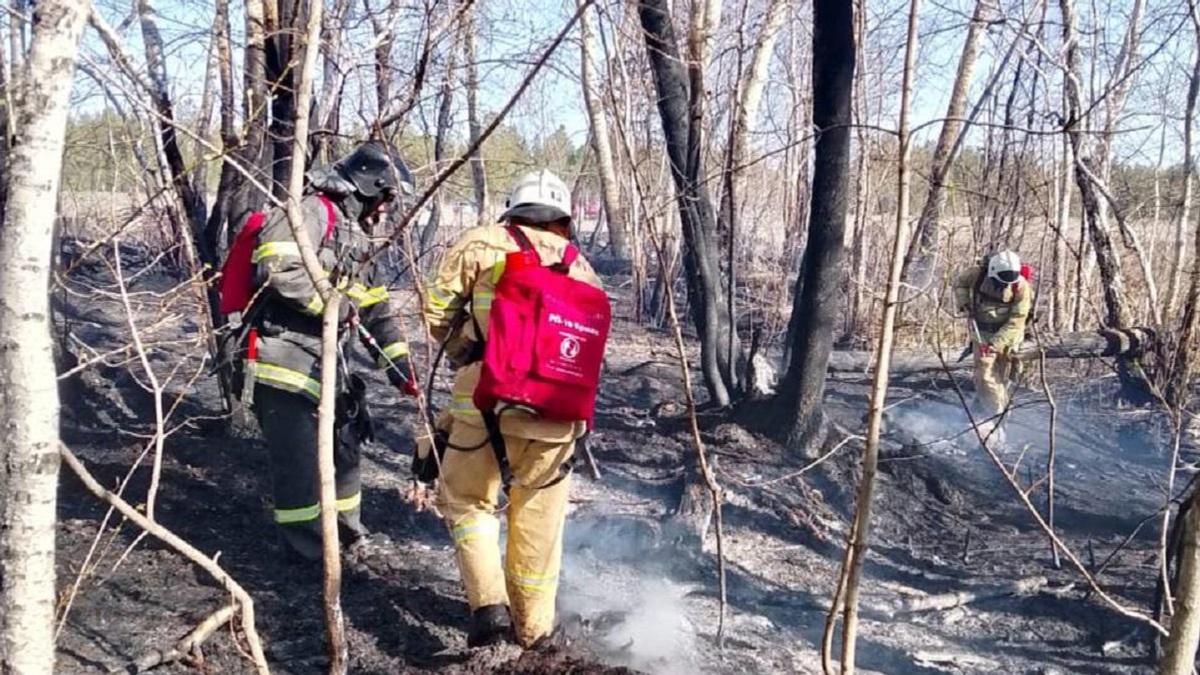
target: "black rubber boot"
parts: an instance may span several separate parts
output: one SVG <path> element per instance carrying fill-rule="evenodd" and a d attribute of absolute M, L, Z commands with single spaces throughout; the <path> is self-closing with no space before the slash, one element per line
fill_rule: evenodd
<path fill-rule="evenodd" d="M 468 647 L 474 648 L 492 645 L 511 639 L 512 631 L 512 624 L 507 605 L 495 604 L 481 607 L 473 612 L 467 639 Z"/>

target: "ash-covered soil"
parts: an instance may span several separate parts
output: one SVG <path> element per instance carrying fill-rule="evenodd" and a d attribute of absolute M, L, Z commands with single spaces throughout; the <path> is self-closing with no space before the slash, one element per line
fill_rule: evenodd
<path fill-rule="evenodd" d="M 691 446 L 683 413 L 680 374 L 668 333 L 635 325 L 623 316 L 615 326 L 592 448 L 604 471 L 599 483 L 580 471 L 573 482 L 560 610 L 563 637 L 552 651 L 522 654 L 513 647 L 465 650 L 467 613 L 447 533 L 439 520 L 404 501 L 414 406 L 375 379 L 380 439 L 364 452 L 364 522 L 391 543 L 347 566 L 343 595 L 353 673 L 570 673 L 820 672 L 819 644 L 848 522 L 861 444 L 851 441 L 824 463 L 795 476 L 810 461 L 711 413 L 702 417 L 703 434 L 729 498 L 724 511 L 728 603 L 723 650 L 716 645 L 719 612 L 716 549 L 711 531 L 702 548 L 673 526 Z M 966 430 L 956 394 L 942 378 L 912 378 L 895 388 L 864 584 L 858 666 L 866 673 L 1065 673 L 1149 672 L 1151 633 L 1100 603 L 1068 565 L 1052 570 L 1047 540 Z M 255 597 L 259 630 L 275 673 L 320 673 L 326 666 L 318 571 L 281 560 L 271 530 L 268 467 L 262 441 L 228 434 L 198 341 L 193 297 L 152 270 L 132 281 L 130 300 L 164 391 L 168 435 L 156 515 L 161 522 L 218 560 Z M 1113 403 L 1114 380 L 1098 370 L 1092 377 L 1061 371 L 1050 380 L 1059 406 L 1056 527 L 1116 599 L 1144 611 L 1152 604 L 1159 519 L 1150 517 L 1130 544 L 1107 560 L 1126 536 L 1163 506 L 1169 446 L 1157 415 Z M 94 542 L 95 552 L 59 638 L 59 673 L 90 673 L 122 668 L 150 650 L 167 648 L 228 599 L 221 587 L 178 555 L 117 520 L 96 540 L 105 511 L 65 469 L 60 493 L 59 572 L 64 603 Z M 64 380 L 64 439 L 104 485 L 116 487 L 153 440 L 154 402 L 137 359 L 122 351 Z M 127 344 L 131 336 L 109 267 L 95 260 L 75 268 L 57 296 L 68 366 Z M 1003 455 L 1039 506 L 1044 506 L 1048 408 L 1039 387 L 1020 390 Z M 902 600 L 949 592 L 984 590 L 1038 575 L 1047 578 L 1043 592 L 984 600 L 948 610 L 898 614 Z M 240 636 L 225 626 L 204 644 L 202 662 L 168 664 L 161 672 L 251 673 Z M 830 380 L 828 413 L 843 427 L 857 431 L 866 406 L 865 382 Z M 151 461 L 144 457 L 124 492 L 132 503 L 145 502 Z"/>

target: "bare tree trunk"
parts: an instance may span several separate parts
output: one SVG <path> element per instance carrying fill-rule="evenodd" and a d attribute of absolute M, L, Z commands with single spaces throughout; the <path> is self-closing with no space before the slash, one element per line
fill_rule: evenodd
<path fill-rule="evenodd" d="M 908 283 L 923 287 L 931 281 L 936 261 L 929 259 L 936 254 L 939 221 L 946 202 L 945 185 L 956 153 L 951 152 L 964 128 L 963 119 L 981 39 L 986 32 L 995 0 L 976 0 L 974 11 L 968 26 L 946 112 L 946 118 L 941 127 L 931 163 L 928 191 L 905 262 L 905 279 Z"/>
<path fill-rule="evenodd" d="M 150 0 L 137 0 L 137 10 L 145 48 L 148 74 L 155 108 L 158 115 L 156 122 L 171 181 L 182 204 L 193 238 L 202 243 L 207 216 L 204 195 L 197 192 L 188 178 L 187 171 L 178 139 L 173 104 L 170 97 L 163 42 L 157 24 L 156 13 Z M 199 252 L 202 262 L 214 266 L 218 263 L 214 251 L 202 249 Z"/>
<path fill-rule="evenodd" d="M 881 330 L 877 343 L 874 371 L 868 411 L 868 429 L 856 502 L 853 538 L 848 547 L 844 564 L 847 569 L 845 590 L 841 668 L 842 674 L 849 675 L 855 673 L 858 621 L 858 601 L 860 592 L 862 572 L 869 543 L 870 523 L 875 477 L 878 465 L 881 421 L 889 384 L 889 367 L 899 302 L 899 294 L 906 250 L 911 186 L 909 111 L 917 50 L 917 31 L 920 0 L 911 0 L 899 115 L 898 136 L 899 153 L 897 187 L 898 203 L 889 278 L 885 293 Z"/>
<path fill-rule="evenodd" d="M 294 122 L 297 118 L 296 93 L 296 70 L 293 63 L 296 56 L 294 37 L 298 32 L 300 19 L 309 0 L 298 1 L 286 0 L 264 0 L 267 11 L 267 38 L 266 59 L 267 79 L 271 97 L 271 121 L 268 134 L 273 148 L 271 171 L 274 195 L 280 199 L 286 198 L 290 178 L 294 144 L 296 136 Z M 307 119 L 307 109 L 304 114 Z"/>
<path fill-rule="evenodd" d="M 734 328 L 728 309 L 720 268 L 715 218 L 703 176 L 701 157 L 701 140 L 703 84 L 695 59 L 703 56 L 707 23 L 703 16 L 693 18 L 693 34 L 689 40 L 692 64 L 687 75 L 683 70 L 667 0 L 640 0 L 639 12 L 658 97 L 658 106 L 673 177 L 686 247 L 684 260 L 689 286 L 689 303 L 701 343 L 701 368 L 712 402 L 719 406 L 728 406 L 738 387 L 735 363 L 730 363 L 728 345 L 737 339 L 729 334 Z"/>
<path fill-rule="evenodd" d="M 336 137 L 340 130 L 340 115 L 343 90 L 346 79 L 346 66 L 342 63 L 343 51 L 346 47 L 348 32 L 346 17 L 351 0 L 336 0 L 328 10 L 323 13 L 322 46 L 323 63 L 320 94 L 316 98 L 311 125 L 313 133 L 309 143 L 311 148 L 310 161 L 323 160 L 331 164 L 336 158 Z"/>
<path fill-rule="evenodd" d="M 340 295 L 333 287 L 317 256 L 315 245 L 309 238 L 303 224 L 300 206 L 304 184 L 304 170 L 313 82 L 319 46 L 323 0 L 310 0 L 304 37 L 295 47 L 303 50 L 304 58 L 296 81 L 294 131 L 286 207 L 290 228 L 300 250 L 304 266 L 325 303 L 322 326 L 321 378 L 318 411 L 318 480 L 324 569 L 323 600 L 331 675 L 346 674 L 348 654 L 343 615 L 340 603 L 341 565 L 336 506 L 334 454 L 334 418 L 337 389 L 337 347 Z"/>
<path fill-rule="evenodd" d="M 773 426 L 798 453 L 814 451 L 824 439 L 825 423 L 822 409 L 827 365 L 837 318 L 844 304 L 842 297 L 844 246 L 849 179 L 851 104 L 856 56 L 852 3 L 841 0 L 815 0 L 814 5 L 814 31 L 812 68 L 813 86 L 813 126 L 817 129 L 807 245 L 795 285 L 790 331 L 791 341 L 789 366 L 778 387 L 778 395 L 772 406 Z"/>
<path fill-rule="evenodd" d="M 267 4 L 275 0 L 245 0 L 245 21 L 246 43 L 244 54 L 243 111 L 243 141 L 237 153 L 241 165 L 254 173 L 262 184 L 269 186 L 272 178 L 270 165 L 273 155 L 273 147 L 267 141 L 270 99 L 267 78 L 267 31 L 268 27 Z M 262 208 L 268 197 L 248 180 L 239 178 L 227 209 L 226 220 L 227 241 L 231 242 L 239 225 L 248 213 Z"/>
<path fill-rule="evenodd" d="M 478 68 L 476 48 L 476 33 L 477 29 L 475 16 L 476 10 L 474 3 L 463 12 L 464 47 L 466 66 L 466 91 L 469 139 L 470 145 L 476 145 L 480 136 L 482 126 L 480 118 L 478 102 Z M 490 222 L 488 215 L 489 207 L 487 179 L 484 165 L 481 155 L 477 151 L 472 153 L 470 161 L 478 221 L 481 226 Z"/>
<path fill-rule="evenodd" d="M 433 152 L 434 165 L 439 171 L 445 158 L 447 138 L 453 121 L 452 117 L 453 93 L 455 88 L 458 48 L 456 44 L 451 44 L 447 49 L 446 62 L 443 71 L 443 81 L 439 93 L 439 103 L 434 135 Z M 422 250 L 428 249 L 441 222 L 445 207 L 445 197 L 440 189 L 434 197 L 429 220 L 420 232 L 419 242 Z"/>
<path fill-rule="evenodd" d="M 1164 316 L 1174 316 L 1174 309 L 1178 306 L 1179 294 L 1182 284 L 1186 244 L 1186 230 L 1190 215 L 1195 170 L 1194 139 L 1195 118 L 1197 98 L 1200 91 L 1200 23 L 1194 19 L 1196 40 L 1193 65 L 1187 92 L 1183 125 L 1183 192 L 1174 227 L 1174 251 Z"/>
<path fill-rule="evenodd" d="M 595 82 L 591 55 L 596 52 L 595 43 L 596 25 L 592 14 L 596 11 L 594 7 L 585 10 L 580 22 L 581 32 L 581 84 L 591 129 L 592 144 L 597 160 L 604 210 L 608 228 L 610 248 L 614 256 L 621 261 L 629 261 L 630 257 L 625 210 L 620 194 L 620 186 L 616 177 L 607 118 L 600 98 L 594 88 L 601 85 Z"/>
<path fill-rule="evenodd" d="M 0 42 L 0 186 L 4 186 L 8 184 L 8 173 L 9 155 L 11 151 L 11 138 L 10 134 L 13 127 L 12 117 L 14 113 L 13 88 L 15 77 L 9 70 L 6 63 L 6 51 Z M 5 218 L 7 194 L 5 189 L 0 187 L 0 223 Z"/>
<path fill-rule="evenodd" d="M 1059 0 L 1063 19 L 1063 40 L 1066 45 L 1067 73 L 1066 93 L 1068 104 L 1067 134 L 1070 139 L 1076 167 L 1075 177 L 1080 193 L 1085 222 L 1090 241 L 1095 253 L 1104 288 L 1104 299 L 1106 311 L 1105 326 L 1112 328 L 1125 328 L 1131 326 L 1131 315 L 1128 309 L 1120 256 L 1116 253 L 1108 227 L 1102 215 L 1103 206 L 1094 183 L 1088 176 L 1097 167 L 1084 145 L 1083 126 L 1086 122 L 1081 90 L 1081 66 L 1076 30 L 1076 18 L 1073 0 Z"/>
<path fill-rule="evenodd" d="M 1179 556 L 1178 579 L 1175 598 L 1175 613 L 1172 618 L 1170 634 L 1166 642 L 1165 653 L 1159 665 L 1159 674 L 1164 675 L 1192 675 L 1195 667 L 1197 650 L 1200 645 L 1200 507 L 1196 504 L 1195 494 L 1183 504 L 1186 511 L 1182 518 L 1182 533 Z"/>
<path fill-rule="evenodd" d="M 382 17 L 369 0 L 364 0 L 363 3 L 368 15 L 377 42 L 374 52 L 375 91 L 378 114 L 381 119 L 389 108 L 391 77 L 391 55 L 395 41 L 394 33 L 391 29 L 397 3 L 388 3 L 386 16 Z"/>
<path fill-rule="evenodd" d="M 750 65 L 737 89 L 739 95 L 735 103 L 727 163 L 733 190 L 727 190 L 722 201 L 722 220 L 728 223 L 732 215 L 731 211 L 735 206 L 729 198 L 730 192 L 740 195 L 745 193 L 744 187 L 745 179 L 742 169 L 748 162 L 749 137 L 761 103 L 771 61 L 780 30 L 788 17 L 789 0 L 769 0 L 761 29 L 755 43 Z"/>
<path fill-rule="evenodd" d="M 1067 235 L 1070 230 L 1071 201 L 1074 163 L 1071 151 L 1070 140 L 1064 136 L 1061 141 L 1062 156 L 1061 167 L 1056 178 L 1056 190 L 1058 199 L 1056 206 L 1056 220 L 1057 228 L 1054 251 L 1054 283 L 1052 287 L 1054 314 L 1054 329 L 1061 332 L 1069 329 L 1071 325 L 1070 314 L 1070 276 L 1067 265 Z"/>
<path fill-rule="evenodd" d="M 7 214 L 0 235 L 0 365 L 0 420 L 6 441 L 0 453 L 0 570 L 0 672 L 27 675 L 50 674 L 54 665 L 55 561 L 55 531 L 59 460 L 59 398 L 56 384 L 48 288 L 51 279 L 52 247 L 63 148 L 76 51 L 91 5 L 85 0 L 41 0 L 34 16 L 32 43 L 14 111 L 18 130 L 12 152 Z"/>
<path fill-rule="evenodd" d="M 218 38 L 215 24 L 217 20 L 214 15 L 214 28 L 207 51 L 206 64 L 199 111 L 194 132 L 196 137 L 192 140 L 193 158 L 193 166 L 190 177 L 193 192 L 206 201 L 208 185 L 208 162 L 204 159 L 208 152 L 206 143 L 210 140 L 215 82 L 219 65 L 216 44 Z M 196 237 L 202 251 L 206 247 L 203 235 L 204 223 L 201 224 Z M 203 221 L 207 223 L 207 212 Z"/>
<path fill-rule="evenodd" d="M 1174 360 L 1170 368 L 1170 381 L 1167 388 L 1167 398 L 1171 401 L 1181 403 L 1186 402 L 1195 366 L 1195 359 L 1192 354 L 1197 335 L 1200 331 L 1200 265 L 1194 265 L 1190 271 L 1188 292 L 1185 299 L 1179 332 L 1175 345 Z M 1200 83 L 1200 19 L 1195 0 L 1188 0 L 1196 39 L 1196 64 L 1193 71 L 1188 94 L 1189 115 L 1194 115 L 1195 95 Z M 1194 232 L 1194 255 L 1200 256 L 1200 226 Z M 1187 142 L 1184 152 L 1191 156 L 1192 151 L 1190 135 L 1184 135 Z M 1192 167 L 1185 166 L 1185 173 L 1189 167 L 1194 172 L 1194 156 L 1192 156 Z"/>

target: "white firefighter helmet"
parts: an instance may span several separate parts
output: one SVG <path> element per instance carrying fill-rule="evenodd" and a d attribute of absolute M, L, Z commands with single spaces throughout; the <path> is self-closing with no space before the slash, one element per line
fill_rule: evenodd
<path fill-rule="evenodd" d="M 1019 256 L 1014 251 L 1004 250 L 994 254 L 989 258 L 987 274 L 992 279 L 1001 284 L 1013 284 L 1020 278 L 1021 264 Z"/>
<path fill-rule="evenodd" d="M 499 219 L 502 223 L 516 217 L 535 224 L 549 223 L 572 217 L 571 193 L 566 184 L 558 177 L 548 170 L 543 169 L 523 175 L 516 183 L 506 203 L 506 209 Z"/>

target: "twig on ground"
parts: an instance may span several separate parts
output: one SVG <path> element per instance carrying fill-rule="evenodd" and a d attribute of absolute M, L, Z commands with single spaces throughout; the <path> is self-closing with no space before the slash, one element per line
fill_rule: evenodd
<path fill-rule="evenodd" d="M 149 386 L 154 402 L 155 424 L 154 453 L 150 483 L 146 500 L 146 515 L 150 520 L 154 520 L 154 509 L 161 476 L 164 440 L 164 416 L 161 385 L 150 363 L 136 323 L 123 275 L 120 247 L 120 238 L 113 239 L 115 273 L 128 325 L 138 358 L 149 382 Z"/>
<path fill-rule="evenodd" d="M 731 482 L 743 487 L 759 487 L 771 485 L 790 480 L 801 476 L 824 462 L 853 440 L 864 440 L 864 437 L 856 435 L 848 435 L 822 455 L 800 469 L 776 478 L 759 481 L 743 481 L 730 477 Z"/>
<path fill-rule="evenodd" d="M 1052 544 L 1062 551 L 1067 558 L 1102 601 L 1112 609 L 1123 616 L 1145 623 L 1159 633 L 1165 636 L 1168 632 L 1161 624 L 1143 613 L 1125 606 L 1107 593 L 1070 548 L 1060 539 L 1055 531 L 1049 526 L 1036 507 L 1030 500 L 1013 475 L 1009 473 L 1003 461 L 989 444 L 988 440 L 976 425 L 976 435 L 982 448 L 995 466 L 999 469 L 1005 480 L 1017 495 L 1019 499 L 1041 529 L 1047 534 Z M 943 357 L 939 356 L 947 373 L 950 377 L 964 410 L 974 425 L 974 416 L 958 381 L 950 375 L 948 365 Z"/>
<path fill-rule="evenodd" d="M 237 611 L 237 604 L 230 604 L 209 615 L 191 631 L 172 646 L 165 650 L 154 649 L 142 654 L 129 665 L 110 672 L 141 673 L 185 658 L 190 654 L 197 652 L 202 644 L 218 629 L 230 621 Z"/>
<path fill-rule="evenodd" d="M 255 626 L 254 602 L 242 586 L 212 559 L 165 527 L 149 519 L 128 503 L 102 486 L 70 450 L 64 445 L 60 445 L 59 452 L 63 461 L 91 493 L 120 512 L 123 516 L 203 569 L 221 584 L 233 597 L 240 609 L 243 630 L 257 671 L 260 675 L 268 675 L 269 671 L 260 639 Z"/>

